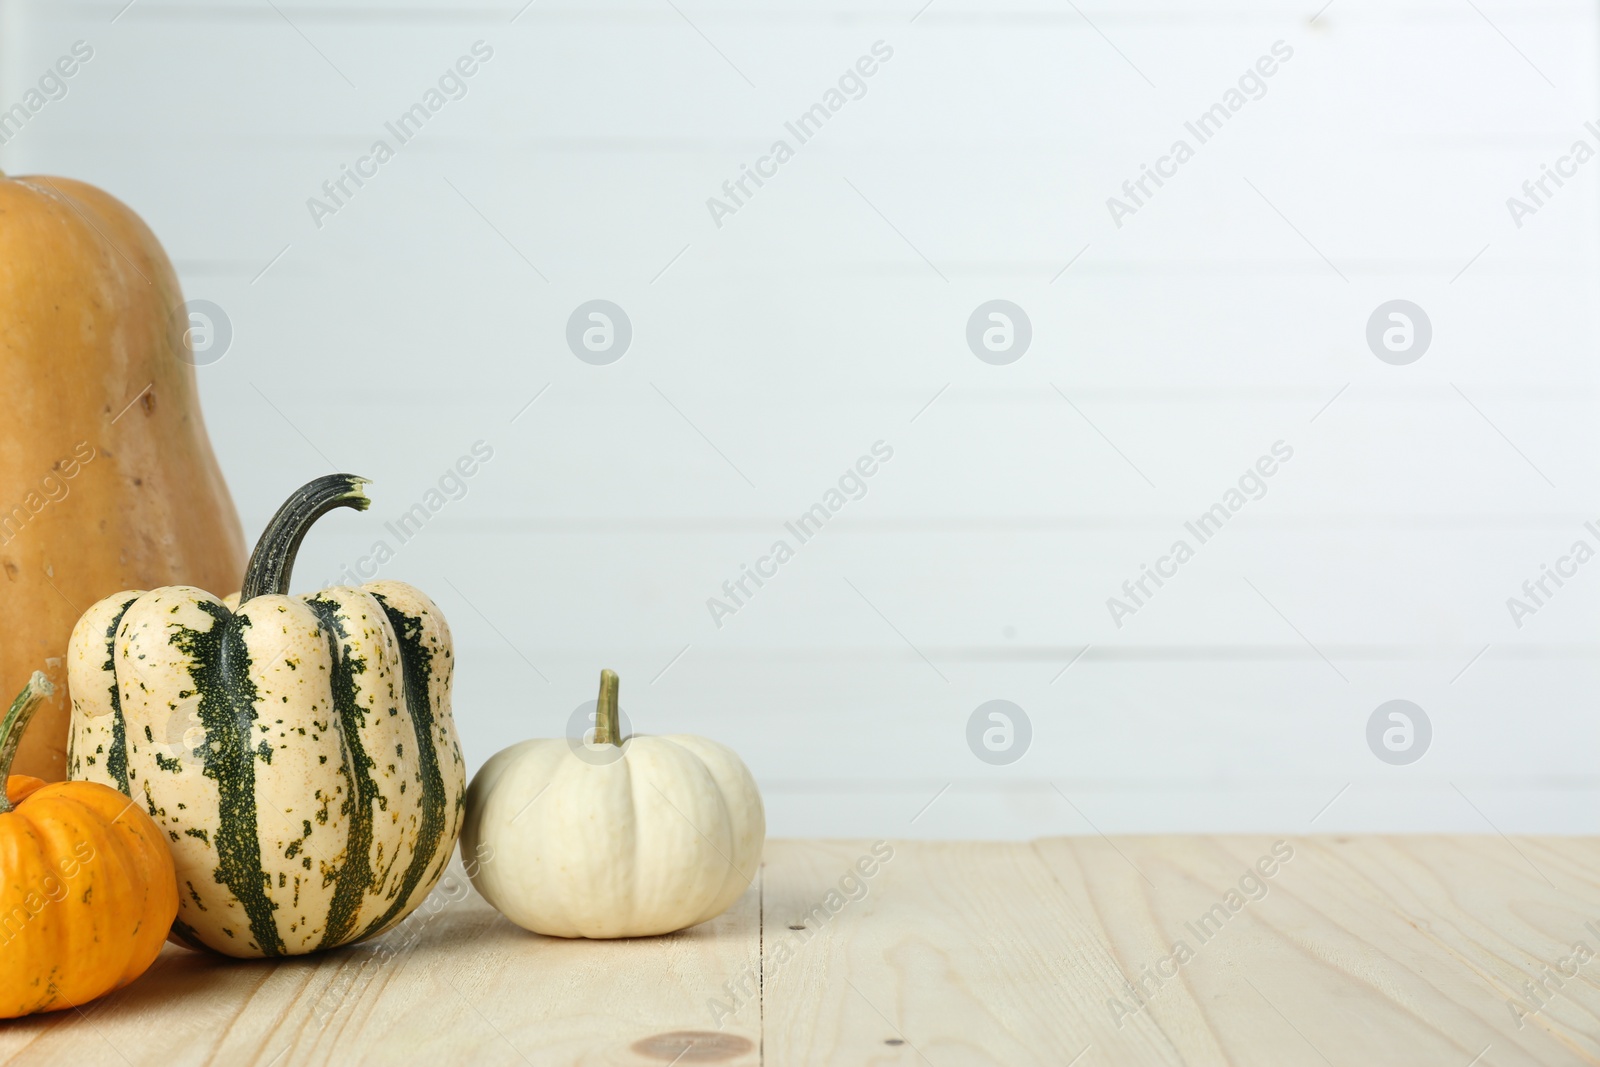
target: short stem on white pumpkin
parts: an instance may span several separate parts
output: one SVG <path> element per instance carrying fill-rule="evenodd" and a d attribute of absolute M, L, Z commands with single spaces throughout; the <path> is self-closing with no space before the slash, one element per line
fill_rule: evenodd
<path fill-rule="evenodd" d="M 597 745 L 606 744 L 621 746 L 623 742 L 620 731 L 618 698 L 619 688 L 619 676 L 611 669 L 602 669 L 600 687 L 595 717 L 595 728 L 592 742 Z"/>
<path fill-rule="evenodd" d="M 260 595 L 287 593 L 293 566 L 300 546 L 311 525 L 324 514 L 335 508 L 348 507 L 364 511 L 371 505 L 363 488 L 370 480 L 350 474 L 333 474 L 316 479 L 295 491 L 267 525 L 249 560 L 242 585 L 239 601 L 241 605 Z"/>
<path fill-rule="evenodd" d="M 0 727 L 0 813 L 6 813 L 12 810 L 5 786 L 23 734 L 38 708 L 55 690 L 43 672 L 35 671 L 28 682 L 13 701 Z"/>

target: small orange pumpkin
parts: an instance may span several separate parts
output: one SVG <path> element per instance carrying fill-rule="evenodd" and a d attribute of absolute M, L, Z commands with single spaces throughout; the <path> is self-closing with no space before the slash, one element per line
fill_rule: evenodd
<path fill-rule="evenodd" d="M 44 674 L 35 672 L 0 723 L 0 776 L 7 784 L 0 802 L 0 1018 L 74 1007 L 125 985 L 142 975 L 160 953 L 179 906 L 174 864 L 158 826 L 131 799 L 106 786 L 87 782 L 46 783 L 35 777 L 8 774 L 21 737 L 31 717 L 53 689 Z"/>

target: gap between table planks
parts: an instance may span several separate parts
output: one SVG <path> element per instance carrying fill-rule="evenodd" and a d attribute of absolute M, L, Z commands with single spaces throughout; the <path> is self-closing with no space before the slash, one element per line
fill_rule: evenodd
<path fill-rule="evenodd" d="M 537 937 L 511 926 L 468 888 L 458 868 L 413 919 L 375 943 L 290 961 L 230 961 L 169 946 L 143 980 L 84 1008 L 0 1024 L 4 1063 L 106 1065 L 428 1063 L 825 1065 L 1108 1064 L 1436 1065 L 1600 1064 L 1600 956 L 1577 967 L 1575 944 L 1600 952 L 1600 838 L 1288 837 L 1293 853 L 1229 910 L 1227 895 L 1273 846 L 1272 837 L 1047 838 L 1031 844 L 892 842 L 893 858 L 856 869 L 872 842 L 770 841 L 760 877 L 727 915 L 687 932 L 653 940 L 573 942 Z M 1194 925 L 1218 903 L 1225 910 L 1198 933 Z M 1189 951 L 1176 967 L 1172 950 L 1181 940 Z"/>

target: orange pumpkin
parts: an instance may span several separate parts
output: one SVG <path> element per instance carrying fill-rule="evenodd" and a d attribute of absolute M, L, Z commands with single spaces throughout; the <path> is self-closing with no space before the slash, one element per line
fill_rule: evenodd
<path fill-rule="evenodd" d="M 8 774 L 24 729 L 52 688 L 44 674 L 35 672 L 0 724 L 0 776 L 6 776 L 6 795 L 0 799 L 0 1018 L 70 1008 L 121 987 L 143 974 L 159 954 L 178 909 L 174 863 L 159 829 L 129 798 L 106 786 L 85 782 L 45 783 L 34 777 Z"/>
<path fill-rule="evenodd" d="M 246 556 L 241 526 L 211 447 L 201 415 L 193 349 L 187 308 L 171 263 L 149 228 L 128 207 L 94 187 L 64 178 L 0 176 L 0 367 L 5 385 L 6 418 L 0 425 L 0 680 L 0 693 L 17 691 L 40 665 L 55 683 L 56 696 L 40 711 L 17 759 L 17 771 L 53 781 L 64 778 L 70 709 L 63 659 L 69 636 L 83 608 L 116 591 L 184 584 L 225 591 L 239 588 Z"/>

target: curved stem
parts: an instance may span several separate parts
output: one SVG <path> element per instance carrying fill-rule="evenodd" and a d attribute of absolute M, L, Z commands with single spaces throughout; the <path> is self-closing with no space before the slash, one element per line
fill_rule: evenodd
<path fill-rule="evenodd" d="M 605 668 L 601 673 L 600 687 L 595 719 L 594 744 L 610 744 L 621 747 L 623 741 L 620 732 L 618 703 L 619 677 L 614 671 Z"/>
<path fill-rule="evenodd" d="M 55 690 L 43 672 L 36 671 L 12 703 L 0 727 L 0 814 L 10 812 L 13 807 L 7 795 L 5 784 L 10 774 L 10 770 L 23 734 L 38 708 Z"/>
<path fill-rule="evenodd" d="M 337 507 L 348 507 L 365 511 L 371 503 L 363 488 L 370 480 L 350 474 L 333 474 L 316 479 L 295 491 L 267 525 L 249 560 L 240 594 L 240 606 L 259 595 L 287 594 L 292 570 L 301 542 L 312 524 L 325 513 Z"/>

